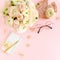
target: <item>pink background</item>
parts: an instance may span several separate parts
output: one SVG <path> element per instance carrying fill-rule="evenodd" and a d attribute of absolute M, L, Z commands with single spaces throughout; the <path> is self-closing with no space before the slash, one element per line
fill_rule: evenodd
<path fill-rule="evenodd" d="M 4 22 L 3 16 L 0 14 L 0 59 L 3 60 L 60 60 L 60 25 L 59 27 L 60 23 L 60 19 L 55 18 L 58 17 L 60 17 L 60 5 L 59 7 L 60 3 L 60 0 L 49 0 L 49 3 L 53 1 L 55 1 L 57 5 L 58 9 L 57 7 L 58 11 L 57 14 L 53 17 L 52 18 L 47 20 L 45 19 L 39 19 L 39 20 L 36 24 L 44 25 L 44 24 L 48 23 L 52 23 L 52 25 L 53 29 L 51 30 L 47 28 L 45 28 L 41 29 L 41 31 L 38 35 L 37 33 L 37 29 L 33 31 L 32 32 L 29 28 L 25 33 L 21 34 L 17 34 L 20 35 L 23 40 L 22 40 L 20 44 L 16 49 L 13 54 L 8 54 L 3 52 L 1 48 L 3 43 L 7 38 L 10 33 L 11 31 L 12 33 L 12 29 L 11 28 L 7 28 L 9 27 L 5 25 Z M 0 0 L 0 9 L 2 9 L 4 5 L 4 0 Z M 37 0 L 33 1 L 36 3 Z"/>

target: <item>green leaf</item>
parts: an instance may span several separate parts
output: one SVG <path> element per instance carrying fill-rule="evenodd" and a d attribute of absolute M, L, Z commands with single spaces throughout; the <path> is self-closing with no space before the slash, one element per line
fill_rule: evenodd
<path fill-rule="evenodd" d="M 4 15 L 8 15 L 8 8 L 5 8 L 3 12 Z"/>

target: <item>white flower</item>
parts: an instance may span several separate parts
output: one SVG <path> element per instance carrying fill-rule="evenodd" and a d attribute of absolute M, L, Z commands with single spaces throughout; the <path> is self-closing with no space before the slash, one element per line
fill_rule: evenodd
<path fill-rule="evenodd" d="M 25 25 L 20 25 L 17 31 L 19 33 L 25 32 L 26 31 L 28 27 Z"/>
<path fill-rule="evenodd" d="M 9 9 L 9 16 L 12 17 L 17 16 L 19 12 L 18 11 L 17 7 L 15 6 L 11 6 Z"/>
<path fill-rule="evenodd" d="M 13 24 L 13 19 L 9 17 L 6 17 L 6 21 L 5 19 L 6 24 L 12 26 Z"/>

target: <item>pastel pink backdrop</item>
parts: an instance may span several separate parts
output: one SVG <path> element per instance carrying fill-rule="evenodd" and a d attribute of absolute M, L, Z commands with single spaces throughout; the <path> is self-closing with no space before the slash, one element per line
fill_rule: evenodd
<path fill-rule="evenodd" d="M 23 40 L 22 40 L 20 44 L 13 53 L 14 54 L 8 54 L 3 52 L 1 48 L 3 43 L 7 38 L 11 31 L 12 31 L 11 28 L 10 28 L 4 24 L 4 20 L 2 15 L 0 13 L 0 60 L 60 60 L 60 20 L 56 20 L 56 16 L 59 16 L 60 18 L 60 0 L 49 0 L 49 3 L 53 1 L 55 1 L 57 5 L 58 9 L 58 11 L 56 15 L 52 18 L 47 20 L 43 19 L 39 19 L 39 20 L 36 24 L 39 22 L 41 25 L 45 24 L 45 23 L 50 21 L 51 22 L 53 23 L 53 29 L 51 30 L 47 28 L 42 29 L 40 33 L 38 34 L 37 35 L 37 31 L 32 32 L 28 29 L 25 33 L 21 34 L 17 34 L 20 35 Z M 4 5 L 4 1 L 6 0 L 0 0 L 0 9 L 2 9 Z M 36 1 L 38 0 L 34 0 L 34 3 L 38 2 Z M 30 36 L 29 40 L 28 38 L 27 40 L 27 36 Z"/>

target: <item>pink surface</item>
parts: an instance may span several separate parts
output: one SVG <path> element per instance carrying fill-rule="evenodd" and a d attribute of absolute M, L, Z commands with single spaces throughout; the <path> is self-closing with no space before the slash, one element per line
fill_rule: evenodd
<path fill-rule="evenodd" d="M 59 16 L 60 18 L 60 5 L 59 7 L 60 3 L 60 0 L 49 0 L 49 2 L 52 1 L 50 2 L 55 1 L 56 2 L 58 9 L 58 11 L 56 15 L 52 18 L 47 20 L 43 19 L 39 19 L 39 21 L 35 24 L 38 24 L 43 25 L 47 23 L 45 22 L 51 23 L 52 21 L 53 25 L 52 24 L 53 28 L 52 30 L 51 30 L 47 28 L 41 29 L 41 31 L 38 35 L 37 32 L 37 30 L 33 31 L 33 32 L 28 29 L 25 33 L 21 34 L 19 34 L 23 40 L 22 40 L 20 44 L 16 49 L 12 55 L 4 53 L 1 48 L 3 43 L 7 38 L 9 34 L 12 30 L 9 28 L 7 28 L 9 27 L 4 24 L 4 20 L 1 14 L 0 15 L 0 59 L 3 60 L 60 60 L 60 25 L 59 27 L 60 23 L 60 20 L 56 20 L 56 16 Z M 4 5 L 4 0 L 0 0 L 0 8 L 1 10 Z M 37 0 L 33 1 L 36 3 Z"/>

